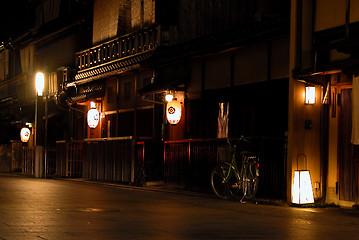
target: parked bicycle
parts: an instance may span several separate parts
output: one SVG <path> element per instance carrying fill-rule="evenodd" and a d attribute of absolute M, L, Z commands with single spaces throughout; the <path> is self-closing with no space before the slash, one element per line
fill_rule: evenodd
<path fill-rule="evenodd" d="M 237 140 L 227 140 L 228 144 L 227 148 L 231 153 L 231 158 L 228 162 L 227 159 L 223 159 L 219 158 L 219 164 L 215 167 L 211 173 L 211 185 L 214 192 L 217 196 L 223 199 L 231 199 L 236 193 L 241 188 L 243 192 L 243 196 L 241 202 L 245 199 L 253 199 L 257 191 L 258 186 L 259 170 L 259 159 L 250 152 L 245 150 L 241 146 L 245 143 L 250 143 L 247 139 L 242 136 Z M 241 163 L 240 168 L 238 167 L 238 163 Z"/>

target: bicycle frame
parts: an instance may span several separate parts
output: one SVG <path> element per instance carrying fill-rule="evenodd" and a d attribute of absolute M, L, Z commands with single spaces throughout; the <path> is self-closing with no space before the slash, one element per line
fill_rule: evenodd
<path fill-rule="evenodd" d="M 233 171 L 237 181 L 236 181 L 240 189 L 243 179 L 240 178 L 242 177 L 246 170 L 246 166 L 249 164 L 250 160 L 243 156 L 241 167 L 241 168 L 240 172 L 238 166 L 236 159 L 236 151 L 234 151 L 232 157 L 231 163 L 229 165 L 229 169 L 227 175 L 223 181 L 221 182 L 224 183 L 228 182 L 232 172 Z M 253 173 L 252 170 L 249 174 L 252 176 L 255 175 L 259 176 L 258 172 Z M 253 163 L 257 164 L 256 162 Z"/>
<path fill-rule="evenodd" d="M 227 175 L 223 181 L 221 182 L 224 183 L 228 182 L 231 175 L 232 171 L 235 171 L 233 172 L 235 176 L 237 181 L 236 181 L 239 187 L 241 187 L 241 181 L 240 176 L 242 176 L 244 169 L 243 165 L 242 163 L 241 172 L 239 172 L 238 165 L 236 159 L 236 152 L 234 149 L 232 156 L 232 158 Z M 234 148 L 236 149 L 235 146 Z"/>

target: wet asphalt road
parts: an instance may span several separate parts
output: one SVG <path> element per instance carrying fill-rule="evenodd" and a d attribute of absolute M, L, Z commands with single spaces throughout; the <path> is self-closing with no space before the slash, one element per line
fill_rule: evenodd
<path fill-rule="evenodd" d="M 225 201 L 204 195 L 190 195 L 90 184 L 61 180 L 39 179 L 9 176 L 0 174 L 0 239 L 98 239 L 102 240 L 109 239 L 327 239 L 359 239 L 359 215 L 358 210 L 349 210 L 336 208 L 316 209 L 303 209 L 284 206 L 273 206 L 248 203 L 242 204 L 236 201 Z"/>

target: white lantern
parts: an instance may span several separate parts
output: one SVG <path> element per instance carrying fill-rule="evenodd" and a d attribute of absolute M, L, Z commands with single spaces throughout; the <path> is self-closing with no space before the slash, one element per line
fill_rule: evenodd
<path fill-rule="evenodd" d="M 166 113 L 167 119 L 170 124 L 176 124 L 180 121 L 181 117 L 181 103 L 174 98 L 172 101 L 167 103 L 166 109 Z"/>
<path fill-rule="evenodd" d="M 299 204 L 305 204 L 314 203 L 314 199 L 312 185 L 310 174 L 309 170 L 294 170 L 294 176 L 292 188 L 292 203 Z M 303 154 L 299 154 L 297 157 L 297 169 L 298 169 L 298 157 L 300 156 L 304 156 L 306 161 L 306 156 Z"/>
<path fill-rule="evenodd" d="M 28 142 L 28 141 L 30 137 L 30 132 L 29 128 L 24 127 L 24 128 L 21 129 L 20 133 L 20 137 L 22 142 Z"/>
<path fill-rule="evenodd" d="M 92 128 L 96 128 L 99 122 L 99 115 L 100 115 L 99 111 L 95 108 L 94 103 L 93 105 L 91 101 L 91 106 L 92 108 L 88 111 L 87 116 L 87 122 L 89 127 Z"/>

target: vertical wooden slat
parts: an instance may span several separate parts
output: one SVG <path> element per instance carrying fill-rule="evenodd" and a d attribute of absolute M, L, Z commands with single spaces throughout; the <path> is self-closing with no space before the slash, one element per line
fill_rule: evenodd
<path fill-rule="evenodd" d="M 351 89 L 343 89 L 341 95 L 339 119 L 339 135 L 338 150 L 339 172 L 339 199 L 347 201 L 355 201 L 355 170 L 354 149 L 353 145 L 350 143 L 352 126 L 351 109 L 352 109 L 351 98 Z"/>

